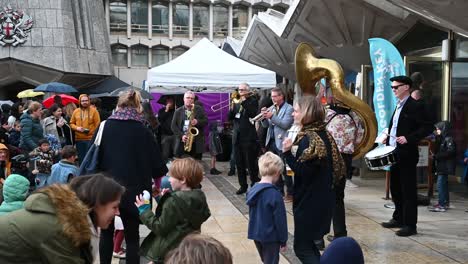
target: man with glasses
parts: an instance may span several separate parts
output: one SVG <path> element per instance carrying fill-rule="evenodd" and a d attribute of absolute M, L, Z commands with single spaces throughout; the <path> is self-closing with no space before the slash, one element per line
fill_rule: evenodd
<path fill-rule="evenodd" d="M 395 233 L 399 236 L 409 236 L 417 234 L 417 194 L 416 167 L 419 158 L 418 147 L 418 142 L 432 132 L 432 123 L 426 112 L 423 104 L 415 100 L 410 96 L 412 81 L 408 76 L 397 76 L 390 79 L 392 91 L 398 100 L 397 106 L 390 121 L 389 130 L 390 131 L 386 141 L 387 145 L 394 146 L 399 157 L 399 161 L 391 167 L 390 189 L 395 208 L 391 221 L 381 223 L 384 228 L 402 228 Z"/>
<path fill-rule="evenodd" d="M 84 159 L 95 131 L 99 127 L 100 121 L 100 116 L 98 112 L 95 107 L 90 107 L 90 97 L 86 94 L 81 94 L 79 97 L 79 108 L 74 110 L 71 118 L 70 123 L 72 130 L 75 131 L 75 136 L 76 148 L 78 153 L 78 157 L 80 162 Z"/>
<path fill-rule="evenodd" d="M 176 157 L 181 157 L 185 155 L 189 155 L 198 160 L 201 160 L 204 148 L 204 133 L 203 135 L 204 128 L 208 121 L 204 109 L 195 103 L 195 94 L 191 91 L 187 91 L 184 95 L 184 105 L 175 110 L 171 125 L 172 132 L 176 138 L 177 147 L 176 145 L 177 150 Z M 184 150 L 184 144 L 187 140 L 187 132 L 190 125 L 198 129 L 199 133 L 194 139 L 191 151 L 186 153 Z"/>
<path fill-rule="evenodd" d="M 270 151 L 282 157 L 282 147 L 283 139 L 288 136 L 288 131 L 291 127 L 293 123 L 293 116 L 292 118 L 293 107 L 285 101 L 284 92 L 279 88 L 275 88 L 271 90 L 271 97 L 273 104 L 270 108 L 262 107 L 263 119 L 261 123 L 263 127 L 268 128 L 264 146 Z M 286 170 L 284 167 L 283 176 L 277 181 L 277 187 L 279 187 L 281 193 L 284 195 L 284 185 L 286 185 L 286 194 L 283 199 L 287 202 L 292 202 L 293 192 L 293 186 L 292 177 L 286 176 Z"/>
<path fill-rule="evenodd" d="M 257 135 L 255 127 L 248 119 L 256 116 L 258 108 L 258 102 L 252 95 L 250 91 L 250 86 L 245 83 L 239 84 L 238 91 L 241 98 L 241 102 L 233 106 L 229 114 L 229 119 L 233 121 L 234 125 L 233 130 L 233 139 L 235 150 L 238 179 L 240 187 L 236 194 L 238 195 L 246 193 L 248 186 L 246 173 L 246 169 L 248 169 L 252 186 L 261 179 L 258 178 L 258 167 L 257 160 L 258 154 Z"/>

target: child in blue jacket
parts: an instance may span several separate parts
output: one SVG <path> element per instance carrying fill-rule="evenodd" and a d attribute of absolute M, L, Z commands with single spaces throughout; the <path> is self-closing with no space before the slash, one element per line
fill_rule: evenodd
<path fill-rule="evenodd" d="M 247 195 L 247 204 L 249 207 L 249 215 L 248 238 L 254 241 L 263 263 L 279 263 L 279 251 L 285 249 L 288 236 L 286 213 L 284 202 L 281 194 L 279 190 L 274 184 L 279 178 L 283 170 L 284 166 L 282 159 L 270 151 L 261 156 L 258 163 L 261 177 L 261 181 L 254 185 Z"/>

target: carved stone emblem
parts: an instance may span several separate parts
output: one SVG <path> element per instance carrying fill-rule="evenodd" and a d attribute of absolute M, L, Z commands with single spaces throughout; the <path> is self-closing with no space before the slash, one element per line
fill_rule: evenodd
<path fill-rule="evenodd" d="M 21 10 L 13 10 L 9 4 L 8 6 L 3 8 L 3 11 L 0 12 L 0 24 L 1 28 L 0 33 L 0 45 L 4 46 L 7 45 L 11 45 L 15 47 L 26 42 L 28 35 L 33 25 L 33 21 L 32 17 L 28 15 Z"/>

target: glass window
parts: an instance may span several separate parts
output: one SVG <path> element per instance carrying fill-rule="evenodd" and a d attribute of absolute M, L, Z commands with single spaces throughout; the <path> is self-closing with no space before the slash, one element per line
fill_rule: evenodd
<path fill-rule="evenodd" d="M 266 7 L 259 5 L 254 5 L 252 9 L 253 16 L 254 15 L 258 15 L 259 12 L 265 12 L 267 11 L 267 7 Z"/>
<path fill-rule="evenodd" d="M 462 162 L 464 153 L 468 148 L 468 62 L 457 62 L 452 64 L 451 93 L 451 117 L 452 133 L 456 146 L 457 151 L 456 160 Z M 463 164 L 460 162 L 457 167 L 457 171 L 456 175 L 459 176 L 463 174 Z"/>
<path fill-rule="evenodd" d="M 468 39 L 458 35 L 455 35 L 455 59 L 459 60 L 460 59 L 468 59 Z"/>
<path fill-rule="evenodd" d="M 169 60 L 169 51 L 168 47 L 162 46 L 156 46 L 152 48 L 152 67 L 158 66 L 168 62 Z"/>
<path fill-rule="evenodd" d="M 142 45 L 136 45 L 131 47 L 131 57 L 132 55 L 131 62 L 132 66 L 144 66 L 148 67 L 148 49 L 146 46 Z"/>
<path fill-rule="evenodd" d="M 287 8 L 277 5 L 275 6 L 273 6 L 272 9 L 280 12 L 284 14 L 286 13 L 287 9 Z"/>
<path fill-rule="evenodd" d="M 179 56 L 186 52 L 188 49 L 187 47 L 179 46 L 178 47 L 174 47 L 172 50 L 172 60 L 176 59 Z"/>
<path fill-rule="evenodd" d="M 127 67 L 128 66 L 127 59 L 127 47 L 123 45 L 119 44 L 116 44 L 111 46 L 112 59 L 114 66 L 123 66 Z"/>
<path fill-rule="evenodd" d="M 145 33 L 147 33 L 148 27 L 148 4 L 147 0 L 132 0 L 131 3 L 131 28 L 132 32 Z"/>
<path fill-rule="evenodd" d="M 194 35 L 196 35 L 207 36 L 209 31 L 209 8 L 207 5 L 195 4 L 193 7 L 193 31 Z"/>
<path fill-rule="evenodd" d="M 188 36 L 189 28 L 189 7 L 187 4 L 183 3 L 175 3 L 177 4 L 173 4 L 173 30 L 174 34 L 187 34 Z"/>
<path fill-rule="evenodd" d="M 126 32 L 127 30 L 127 1 L 125 0 L 111 0 L 110 3 L 110 31 L 113 32 Z"/>
<path fill-rule="evenodd" d="M 247 7 L 243 5 L 237 5 L 233 6 L 233 36 L 236 37 L 242 37 L 246 31 L 248 26 L 248 7 Z"/>
<path fill-rule="evenodd" d="M 152 10 L 152 27 L 153 33 L 169 34 L 168 33 L 168 18 L 169 14 L 168 3 L 163 1 L 153 1 Z"/>
<path fill-rule="evenodd" d="M 213 5 L 213 24 L 214 36 L 220 37 L 227 36 L 228 34 L 228 19 L 229 21 L 228 12 L 228 7 L 223 5 Z"/>

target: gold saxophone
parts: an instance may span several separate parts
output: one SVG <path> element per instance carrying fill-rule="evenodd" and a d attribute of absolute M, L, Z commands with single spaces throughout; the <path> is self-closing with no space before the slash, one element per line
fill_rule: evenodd
<path fill-rule="evenodd" d="M 199 134 L 199 130 L 194 126 L 191 124 L 194 117 L 195 106 L 192 103 L 192 109 L 189 120 L 189 125 L 186 134 L 187 138 L 185 142 L 184 143 L 184 151 L 186 152 L 190 152 L 192 148 L 194 138 Z"/>
<path fill-rule="evenodd" d="M 295 57 L 295 67 L 297 80 L 300 87 L 304 94 L 310 94 L 315 95 L 315 84 L 323 78 L 326 78 L 329 83 L 334 97 L 343 104 L 355 111 L 360 118 L 364 123 L 364 136 L 361 142 L 356 146 L 353 155 L 354 159 L 360 158 L 371 149 L 374 144 L 377 132 L 377 123 L 375 115 L 371 108 L 367 104 L 347 90 L 345 89 L 344 80 L 344 73 L 342 67 L 336 61 L 328 59 L 321 59 L 317 58 L 312 47 L 305 43 L 300 43 L 296 50 Z"/>

